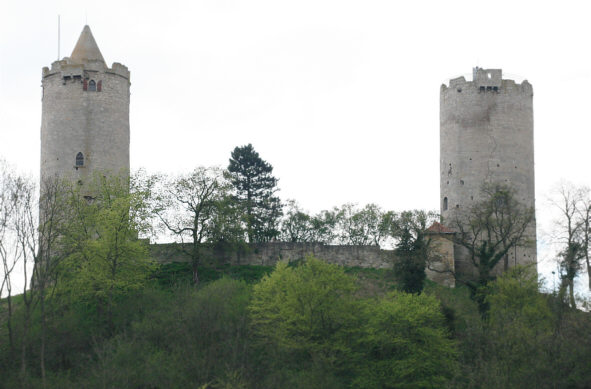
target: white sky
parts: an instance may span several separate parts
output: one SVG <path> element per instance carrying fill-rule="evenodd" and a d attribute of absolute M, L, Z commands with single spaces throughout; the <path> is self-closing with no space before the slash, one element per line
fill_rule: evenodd
<path fill-rule="evenodd" d="M 249 143 L 275 168 L 283 199 L 294 198 L 307 210 L 316 211 L 346 202 L 374 202 L 387 209 L 439 209 L 439 87 L 447 79 L 471 72 L 473 66 L 504 69 L 505 77 L 527 78 L 534 88 L 535 154 L 539 235 L 543 237 L 550 218 L 546 199 L 551 186 L 561 179 L 591 186 L 586 157 L 591 138 L 591 63 L 589 11 L 584 1 L 538 2 L 516 1 L 352 1 L 336 0 L 260 1 L 203 0 L 189 1 L 44 1 L 4 1 L 0 7 L 0 155 L 23 170 L 38 176 L 41 105 L 41 69 L 57 59 L 57 15 L 61 14 L 61 57 L 69 56 L 87 20 L 109 67 L 114 61 L 123 63 L 131 70 L 131 167 L 169 173 L 188 171 L 199 165 L 226 165 L 232 148 Z M 539 260 L 548 262 L 549 252 L 541 248 Z"/>

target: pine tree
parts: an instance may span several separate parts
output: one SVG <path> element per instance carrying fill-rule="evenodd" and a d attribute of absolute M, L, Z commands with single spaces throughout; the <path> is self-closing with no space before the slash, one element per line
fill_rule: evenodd
<path fill-rule="evenodd" d="M 282 214 L 282 206 L 280 200 L 275 194 L 278 190 L 277 185 L 278 180 L 272 175 L 273 167 L 261 158 L 252 145 L 248 145 L 236 148 L 232 151 L 228 170 L 231 175 L 231 181 L 235 188 L 238 201 L 243 205 L 245 212 L 245 220 L 249 243 L 269 241 L 279 235 L 278 222 Z"/>

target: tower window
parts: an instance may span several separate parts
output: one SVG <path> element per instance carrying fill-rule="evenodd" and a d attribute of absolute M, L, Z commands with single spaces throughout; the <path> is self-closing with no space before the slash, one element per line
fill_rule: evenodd
<path fill-rule="evenodd" d="M 80 152 L 78 152 L 76 156 L 75 165 L 77 167 L 79 167 L 84 166 L 84 157 L 82 153 Z"/>
<path fill-rule="evenodd" d="M 88 91 L 96 91 L 96 82 L 94 80 L 90 80 L 88 84 Z"/>
<path fill-rule="evenodd" d="M 443 209 L 445 212 L 448 208 L 448 198 L 446 197 L 444 197 L 443 202 Z"/>

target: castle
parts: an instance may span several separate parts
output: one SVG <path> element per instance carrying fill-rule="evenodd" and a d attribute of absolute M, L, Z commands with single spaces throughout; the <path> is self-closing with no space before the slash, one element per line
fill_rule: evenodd
<path fill-rule="evenodd" d="M 532 86 L 526 81 L 520 84 L 502 78 L 502 70 L 474 68 L 473 82 L 460 77 L 441 87 L 440 135 L 441 139 L 440 174 L 441 215 L 444 221 L 452 219 L 455 212 L 479 200 L 481 185 L 485 182 L 499 181 L 515 187 L 519 201 L 533 208 L 535 199 L 534 182 Z M 52 63 L 51 68 L 42 68 L 41 180 L 54 176 L 67 177 L 80 183 L 94 171 L 129 172 L 129 154 L 130 142 L 129 119 L 130 73 L 124 65 L 117 63 L 107 66 L 89 27 L 85 26 L 71 55 Z M 311 243 L 271 242 L 257 245 L 251 252 L 223 258 L 229 263 L 272 265 L 281 259 L 288 260 L 300 259 L 307 254 L 313 254 L 329 262 L 343 265 L 381 268 L 390 266 L 393 252 L 374 246 L 333 246 Z M 438 244 L 443 264 L 458 271 L 467 269 L 465 254 L 450 238 L 455 231 L 437 223 L 427 231 Z M 515 249 L 510 255 L 510 264 L 536 264 L 536 247 Z M 152 251 L 156 260 L 170 260 L 174 254 L 164 245 L 154 245 Z M 428 272 L 429 278 L 453 287 L 454 281 L 450 275 Z M 535 242 L 535 223 L 527 233 Z"/>

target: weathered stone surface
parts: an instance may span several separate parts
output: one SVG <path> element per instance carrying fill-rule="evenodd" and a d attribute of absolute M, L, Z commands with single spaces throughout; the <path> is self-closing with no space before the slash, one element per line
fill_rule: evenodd
<path fill-rule="evenodd" d="M 450 287 L 455 287 L 455 279 L 452 272 L 455 270 L 454 251 L 454 245 L 451 237 L 447 237 L 443 235 L 436 235 L 431 237 L 432 239 L 431 245 L 433 250 L 437 253 L 438 261 L 431 261 L 426 268 L 426 275 L 428 279 L 442 285 Z"/>
<path fill-rule="evenodd" d="M 303 259 L 307 256 L 312 255 L 329 263 L 352 267 L 375 268 L 391 268 L 395 258 L 392 250 L 383 250 L 376 246 L 361 246 L 327 245 L 316 243 L 269 242 L 249 245 L 247 249 L 235 252 L 214 251 L 210 249 L 203 250 L 203 263 L 211 265 L 233 264 L 238 265 L 257 265 L 272 266 L 282 260 L 290 262 Z M 175 244 L 154 244 L 150 246 L 152 258 L 161 263 L 178 262 L 186 262 L 190 260 L 188 256 L 182 253 Z"/>
<path fill-rule="evenodd" d="M 116 174 L 129 172 L 130 127 L 129 121 L 130 82 L 128 68 L 115 62 L 110 69 L 106 65 L 89 29 L 86 25 L 71 58 L 67 57 L 52 64 L 51 69 L 43 67 L 42 78 L 43 97 L 42 102 L 41 146 L 41 180 L 58 175 L 82 181 L 94 171 L 108 171 Z M 84 162 L 83 166 L 76 166 L 76 157 L 79 152 L 83 154 Z M 95 84 L 96 91 L 91 90 L 91 83 Z"/>
<path fill-rule="evenodd" d="M 481 188 L 484 182 L 500 182 L 515 188 L 517 200 L 526 206 L 534 208 L 535 202 L 533 124 L 533 88 L 526 80 L 519 85 L 512 80 L 503 80 L 501 69 L 486 69 L 474 68 L 474 81 L 467 81 L 462 77 L 451 80 L 449 87 L 442 84 L 440 96 L 440 178 L 441 214 L 444 222 L 454 219 L 454 214 L 463 208 L 467 208 L 481 199 Z M 529 248 L 518 248 L 509 253 L 509 261 L 511 265 L 530 265 L 536 263 L 536 244 Z M 467 263 L 463 250 L 457 248 L 455 252 L 455 267 L 457 272 L 472 271 L 473 266 Z M 527 233 L 529 239 L 535 243 L 536 237 L 535 221 Z"/>

